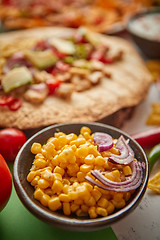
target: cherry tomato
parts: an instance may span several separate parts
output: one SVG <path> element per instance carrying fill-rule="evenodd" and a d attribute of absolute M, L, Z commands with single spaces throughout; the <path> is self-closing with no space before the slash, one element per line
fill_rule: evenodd
<path fill-rule="evenodd" d="M 6 128 L 1 130 L 0 131 L 0 154 L 4 157 L 6 161 L 14 161 L 15 158 L 18 152 L 22 146 L 26 141 L 26 137 L 24 133 L 21 131 L 17 129 L 13 128 Z"/>
<path fill-rule="evenodd" d="M 11 173 L 5 160 L 0 153 L 0 211 L 4 208 L 8 201 L 10 197 L 12 188 L 12 180 Z"/>
<path fill-rule="evenodd" d="M 15 98 L 13 102 L 12 102 L 8 105 L 10 110 L 13 111 L 17 111 L 22 105 L 22 100 L 18 98 Z"/>
<path fill-rule="evenodd" d="M 0 106 L 7 106 L 13 102 L 14 100 L 15 99 L 11 96 L 7 96 L 3 95 L 5 96 L 0 96 Z"/>
<path fill-rule="evenodd" d="M 60 86 L 61 82 L 60 80 L 56 79 L 48 79 L 46 82 L 49 92 L 49 95 L 51 95 L 55 93 L 56 89 Z"/>

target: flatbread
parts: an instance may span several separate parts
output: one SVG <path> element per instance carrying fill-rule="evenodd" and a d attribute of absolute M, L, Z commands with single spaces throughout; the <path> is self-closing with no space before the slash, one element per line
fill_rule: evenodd
<path fill-rule="evenodd" d="M 0 127 L 16 127 L 20 129 L 28 129 L 37 128 L 57 123 L 72 122 L 90 122 L 99 121 L 104 118 L 113 114 L 121 109 L 133 107 L 143 101 L 147 95 L 152 79 L 150 74 L 146 68 L 144 62 L 131 44 L 126 40 L 116 37 L 103 35 L 95 33 L 92 33 L 95 37 L 101 39 L 102 43 L 104 42 L 114 51 L 123 51 L 123 57 L 121 61 L 118 61 L 113 64 L 109 64 L 105 66 L 106 70 L 112 75 L 111 79 L 104 79 L 97 85 L 88 90 L 81 92 L 74 92 L 70 100 L 64 100 L 50 95 L 42 104 L 33 104 L 24 101 L 22 107 L 16 111 L 13 112 L 4 107 L 0 107 Z M 46 28 L 39 28 L 27 30 L 12 32 L 1 34 L 0 41 L 0 51 L 2 51 L 2 46 L 6 45 L 6 54 L 7 52 L 7 44 L 14 42 L 13 47 L 20 38 L 25 39 L 30 45 L 30 42 L 39 40 L 39 39 L 53 36 L 60 37 L 66 37 L 74 33 L 74 29 L 45 27 Z M 15 51 L 12 47 L 10 50 Z"/>

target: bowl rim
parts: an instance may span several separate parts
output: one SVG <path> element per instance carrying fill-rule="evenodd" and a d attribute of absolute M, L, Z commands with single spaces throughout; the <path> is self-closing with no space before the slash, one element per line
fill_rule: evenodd
<path fill-rule="evenodd" d="M 140 145 L 125 132 L 115 127 L 105 124 L 92 122 L 88 123 L 84 122 L 79 123 L 71 123 L 57 124 L 46 127 L 36 133 L 26 141 L 18 153 L 13 165 L 13 182 L 18 196 L 21 201 L 24 205 L 31 213 L 39 218 L 44 221 L 52 225 L 52 221 L 54 226 L 58 225 L 57 226 L 62 228 L 69 229 L 70 226 L 72 230 L 80 230 L 87 231 L 93 229 L 95 230 L 106 227 L 106 226 L 119 220 L 123 216 L 127 215 L 132 209 L 136 208 L 138 201 L 141 200 L 146 190 L 148 180 L 149 176 L 149 167 L 147 157 L 144 151 Z M 123 135 L 131 140 L 136 146 L 140 151 L 145 161 L 146 165 L 145 171 L 145 175 L 143 178 L 143 182 L 138 193 L 131 202 L 128 203 L 125 207 L 110 215 L 103 217 L 92 219 L 79 219 L 73 218 L 69 216 L 67 217 L 54 215 L 54 212 L 49 212 L 42 207 L 40 207 L 32 201 L 27 192 L 23 183 L 20 179 L 18 170 L 19 168 L 20 162 L 19 160 L 21 155 L 26 147 L 34 138 L 47 131 L 61 127 L 69 125 L 68 126 L 74 125 L 93 126 L 99 126 L 103 128 L 109 129 Z M 66 226 L 61 226 L 61 224 Z"/>
<path fill-rule="evenodd" d="M 141 39 L 145 40 L 149 42 L 160 43 L 160 41 L 159 41 L 152 39 L 144 37 L 138 34 L 134 31 L 131 28 L 131 26 L 132 22 L 142 16 L 149 15 L 155 13 L 160 13 L 160 7 L 152 7 L 148 9 L 145 9 L 133 15 L 128 21 L 126 28 L 128 32 L 140 38 Z"/>

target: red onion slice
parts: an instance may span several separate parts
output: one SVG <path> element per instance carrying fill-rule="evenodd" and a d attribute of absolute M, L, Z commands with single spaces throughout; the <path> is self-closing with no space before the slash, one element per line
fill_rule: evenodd
<path fill-rule="evenodd" d="M 109 134 L 100 132 L 95 132 L 94 135 L 94 142 L 96 146 L 97 144 L 97 148 L 99 152 L 107 151 L 108 150 L 112 148 L 113 146 L 113 140 L 111 136 Z"/>
<path fill-rule="evenodd" d="M 134 161 L 134 171 L 131 178 L 130 179 L 123 182 L 115 182 L 108 179 L 103 176 L 99 171 L 95 170 L 94 170 L 91 172 L 93 176 L 100 181 L 100 183 L 92 179 L 91 177 L 87 176 L 84 178 L 87 180 L 91 183 L 105 190 L 109 190 L 119 192 L 125 192 L 137 189 L 141 184 L 143 180 L 143 176 L 142 165 L 140 162 L 136 161 Z"/>
<path fill-rule="evenodd" d="M 118 140 L 116 144 L 115 145 L 116 148 L 120 151 L 120 155 L 110 154 L 112 155 L 110 155 L 108 160 L 113 163 L 116 164 L 122 164 L 126 165 L 130 163 L 134 160 L 134 153 L 133 151 L 128 144 L 128 140 L 126 141 L 122 135 L 121 135 Z"/>

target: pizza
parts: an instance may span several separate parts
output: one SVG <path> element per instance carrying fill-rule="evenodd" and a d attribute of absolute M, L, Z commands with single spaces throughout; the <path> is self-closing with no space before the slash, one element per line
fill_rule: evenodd
<path fill-rule="evenodd" d="M 66 28 L 46 27 L 5 33 L 1 34 L 0 45 L 0 127 L 15 127 L 21 129 L 30 129 L 42 127 L 56 123 L 71 122 L 88 122 L 99 121 L 125 108 L 131 108 L 135 106 L 145 99 L 152 80 L 151 76 L 146 67 L 142 59 L 132 45 L 128 41 L 121 38 L 95 33 L 85 28 L 74 29 Z M 116 122 L 121 121 L 117 117 Z"/>
<path fill-rule="evenodd" d="M 36 27 L 41 26 L 62 26 L 76 28 L 83 26 L 87 27 L 94 31 L 99 32 L 114 32 L 122 29 L 131 15 L 141 10 L 142 9 L 142 5 L 140 1 L 132 1 L 110 0 L 106 1 L 100 0 L 57 0 L 59 1 L 51 0 L 46 1 L 42 0 L 27 1 L 11 0 L 3 0 L 0 6 L 0 17 L 4 28 L 9 29 L 19 29 Z"/>

